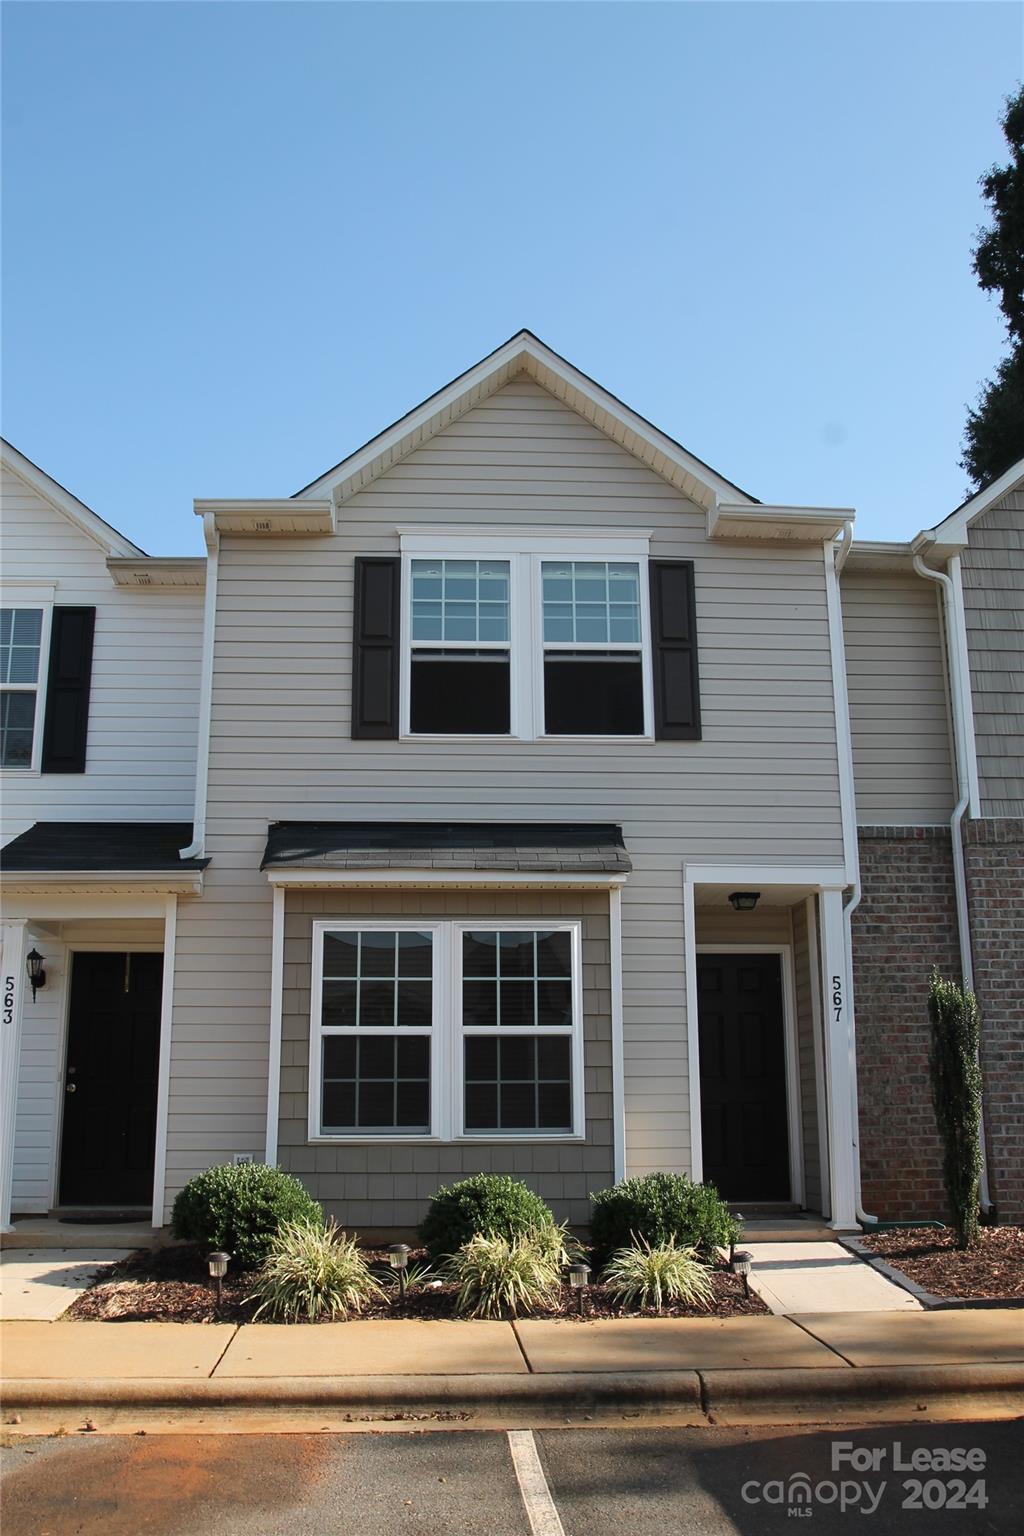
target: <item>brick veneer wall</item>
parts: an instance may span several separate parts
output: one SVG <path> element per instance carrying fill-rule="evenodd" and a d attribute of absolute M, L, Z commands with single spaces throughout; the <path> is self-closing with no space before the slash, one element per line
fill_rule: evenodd
<path fill-rule="evenodd" d="M 927 1009 L 928 980 L 936 964 L 945 975 L 959 979 L 960 966 L 950 834 L 944 827 L 859 827 L 862 902 L 852 918 L 863 1202 L 866 1210 L 884 1219 L 945 1218 L 947 1210 L 941 1175 L 942 1152 L 932 1108 L 928 1065 L 930 1030 Z"/>
<path fill-rule="evenodd" d="M 1000 1221 L 1024 1224 L 1024 821 L 1007 818 L 966 822 L 964 840 L 976 991 L 982 1015 L 982 1062 L 984 1073 L 986 1129 L 992 1195 Z"/>

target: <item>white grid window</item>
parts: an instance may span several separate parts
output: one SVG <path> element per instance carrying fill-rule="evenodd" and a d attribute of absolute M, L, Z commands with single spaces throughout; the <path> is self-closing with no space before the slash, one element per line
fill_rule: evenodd
<path fill-rule="evenodd" d="M 30 768 L 34 762 L 40 699 L 39 686 L 44 614 L 42 609 L 5 607 L 0 610 L 0 766 L 7 768 Z"/>
<path fill-rule="evenodd" d="M 544 643 L 562 646 L 598 645 L 605 648 L 621 644 L 639 648 L 641 641 L 640 576 L 637 562 L 543 561 L 542 566 Z"/>

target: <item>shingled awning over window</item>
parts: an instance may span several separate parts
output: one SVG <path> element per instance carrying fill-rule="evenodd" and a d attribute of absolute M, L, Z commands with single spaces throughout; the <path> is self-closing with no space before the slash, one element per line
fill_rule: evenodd
<path fill-rule="evenodd" d="M 4 875 L 119 872 L 176 874 L 205 869 L 209 859 L 180 859 L 178 851 L 193 842 L 192 823 L 39 822 L 0 849 L 0 869 Z"/>
<path fill-rule="evenodd" d="M 271 824 L 261 868 L 268 870 L 473 870 L 488 873 L 506 872 L 567 875 L 602 874 L 625 876 L 632 868 L 620 827 L 610 824 L 423 822 L 281 822 Z"/>

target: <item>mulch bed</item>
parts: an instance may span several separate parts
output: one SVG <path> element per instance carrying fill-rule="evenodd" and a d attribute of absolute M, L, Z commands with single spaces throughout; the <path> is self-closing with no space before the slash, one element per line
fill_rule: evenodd
<path fill-rule="evenodd" d="M 953 1231 L 922 1227 L 889 1230 L 864 1235 L 861 1240 L 867 1248 L 912 1280 L 936 1296 L 981 1299 L 1024 1298 L 1024 1227 L 991 1226 L 981 1228 L 981 1241 L 976 1248 L 964 1252 L 956 1249 Z"/>
<path fill-rule="evenodd" d="M 139 1251 L 101 1272 L 97 1283 L 79 1295 L 62 1320 L 127 1322 L 140 1321 L 195 1323 L 228 1322 L 253 1322 L 256 1303 L 247 1301 L 255 1278 L 250 1274 L 228 1274 L 223 1283 L 223 1303 L 218 1310 L 203 1256 L 193 1247 L 174 1246 L 152 1251 Z M 666 1305 L 660 1316 L 697 1317 L 765 1314 L 768 1310 L 757 1295 L 744 1296 L 742 1281 L 722 1266 L 711 1272 L 716 1304 L 710 1309 Z M 444 1285 L 436 1289 L 414 1289 L 404 1306 L 388 1301 L 368 1307 L 360 1316 L 372 1319 L 396 1318 L 447 1319 L 454 1316 L 455 1287 Z M 620 1316 L 658 1316 L 652 1309 L 623 1311 L 603 1287 L 595 1283 L 586 1289 L 585 1318 Z M 577 1296 L 565 1288 L 561 1305 L 531 1314 L 535 1316 L 578 1318 Z M 370 1250 L 366 1256 L 386 1284 L 391 1278 L 385 1250 Z M 425 1263 L 423 1251 L 410 1253 L 410 1266 Z"/>

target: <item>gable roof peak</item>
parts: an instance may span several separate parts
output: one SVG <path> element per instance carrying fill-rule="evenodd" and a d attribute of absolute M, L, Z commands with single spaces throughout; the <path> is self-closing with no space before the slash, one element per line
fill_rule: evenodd
<path fill-rule="evenodd" d="M 330 496 L 340 502 L 348 499 L 523 372 L 611 438 L 680 491 L 706 509 L 715 506 L 719 499 L 754 506 L 758 500 L 740 489 L 562 357 L 527 328 L 519 329 L 504 343 L 336 465 L 294 494 L 299 498 Z"/>
<path fill-rule="evenodd" d="M 0 437 L 0 463 L 63 515 L 112 557 L 145 557 L 145 552 L 113 527 L 5 439 Z"/>

